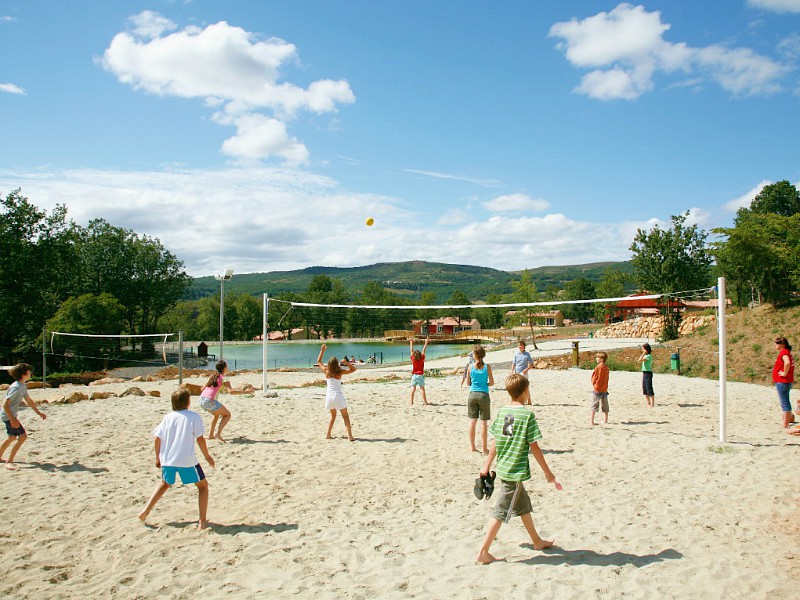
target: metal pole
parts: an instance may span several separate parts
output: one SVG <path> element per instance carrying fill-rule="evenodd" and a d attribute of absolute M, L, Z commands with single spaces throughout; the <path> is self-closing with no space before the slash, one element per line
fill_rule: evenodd
<path fill-rule="evenodd" d="M 224 317 L 224 278 L 220 278 L 220 322 L 219 333 L 220 337 L 219 360 L 222 361 L 223 359 Z"/>
<path fill-rule="evenodd" d="M 179 367 L 179 385 L 182 385 L 183 381 L 184 350 L 183 345 L 183 331 L 179 329 L 178 333 L 179 353 L 178 369 Z"/>
<path fill-rule="evenodd" d="M 718 293 L 718 334 L 719 368 L 719 442 L 726 443 L 726 322 L 725 318 L 726 310 L 726 289 L 724 277 L 719 277 L 717 289 Z"/>
<path fill-rule="evenodd" d="M 268 293 L 263 293 L 263 304 L 262 335 L 262 393 L 266 394 L 268 387 L 267 375 L 268 367 L 268 351 L 267 347 L 268 337 L 268 310 L 269 304 Z"/>
<path fill-rule="evenodd" d="M 46 328 L 43 328 L 43 333 L 42 356 L 43 361 L 42 372 L 42 376 L 43 388 L 46 388 L 46 376 L 47 372 L 46 361 L 46 345 L 47 341 Z"/>

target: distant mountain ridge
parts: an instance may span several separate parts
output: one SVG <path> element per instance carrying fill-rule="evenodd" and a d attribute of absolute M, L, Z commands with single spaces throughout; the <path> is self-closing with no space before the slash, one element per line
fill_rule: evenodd
<path fill-rule="evenodd" d="M 341 280 L 346 289 L 355 292 L 361 291 L 368 282 L 378 282 L 387 290 L 410 299 L 417 298 L 425 291 L 435 292 L 438 302 L 444 302 L 455 290 L 461 290 L 473 301 L 482 299 L 491 294 L 508 294 L 513 291 L 511 281 L 517 279 L 522 271 L 509 272 L 485 267 L 418 261 L 408 261 L 352 267 L 332 267 L 314 266 L 299 270 L 244 274 L 235 274 L 232 280 L 225 283 L 226 294 L 277 295 L 288 292 L 299 294 L 305 292 L 314 276 L 322 275 Z M 627 262 L 601 262 L 567 266 L 549 266 L 527 269 L 540 292 L 550 287 L 561 289 L 570 281 L 583 277 L 597 283 L 607 268 L 632 273 L 632 264 Z M 212 275 L 194 279 L 185 295 L 184 299 L 199 299 L 219 292 L 219 283 Z"/>

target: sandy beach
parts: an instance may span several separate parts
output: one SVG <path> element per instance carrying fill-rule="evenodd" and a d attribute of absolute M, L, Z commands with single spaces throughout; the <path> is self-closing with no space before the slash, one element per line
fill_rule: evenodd
<path fill-rule="evenodd" d="M 324 380 L 319 372 L 269 372 L 269 384 L 276 397 L 253 394 L 219 396 L 233 414 L 225 442 L 208 442 L 217 468 L 205 468 L 210 485 L 209 530 L 197 531 L 197 488 L 177 485 L 158 503 L 145 526 L 137 518 L 161 473 L 154 465 L 152 431 L 168 410 L 176 381 L 121 383 L 97 387 L 76 386 L 30 391 L 38 403 L 74 390 L 121 392 L 133 385 L 162 395 L 117 397 L 66 405 L 41 404 L 48 417 L 44 422 L 26 408 L 19 415 L 30 436 L 18 455 L 19 472 L 0 471 L 0 571 L 0 596 L 7 598 L 251 598 L 255 597 L 500 599 L 505 598 L 797 598 L 800 594 L 800 485 L 792 467 L 800 455 L 800 440 L 784 433 L 774 388 L 740 383 L 728 383 L 727 445 L 718 443 L 718 382 L 655 374 L 656 408 L 645 406 L 639 373 L 610 373 L 610 424 L 589 427 L 590 370 L 533 371 L 533 407 L 544 436 L 541 446 L 564 491 L 556 491 L 533 465 L 533 479 L 527 484 L 539 533 L 556 541 L 555 548 L 535 552 L 518 518 L 503 526 L 491 551 L 506 561 L 480 567 L 474 562 L 494 500 L 475 499 L 471 489 L 483 456 L 468 451 L 466 393 L 453 369 L 464 364 L 461 358 L 428 363 L 444 375 L 426 379 L 430 406 L 409 405 L 409 366 L 363 370 L 343 379 L 356 442 L 348 442 L 341 420 L 334 427 L 335 440 L 325 440 Z M 514 350 L 491 353 L 486 361 L 497 366 L 492 413 L 509 401 L 501 386 Z M 232 385 L 261 384 L 260 372 L 232 376 Z M 193 397 L 191 406 L 210 422 Z"/>

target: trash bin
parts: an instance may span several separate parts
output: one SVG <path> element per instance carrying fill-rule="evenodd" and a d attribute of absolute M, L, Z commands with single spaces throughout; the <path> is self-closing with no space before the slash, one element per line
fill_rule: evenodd
<path fill-rule="evenodd" d="M 670 358 L 671 364 L 671 369 L 674 370 L 680 371 L 680 357 L 679 353 L 672 353 Z"/>

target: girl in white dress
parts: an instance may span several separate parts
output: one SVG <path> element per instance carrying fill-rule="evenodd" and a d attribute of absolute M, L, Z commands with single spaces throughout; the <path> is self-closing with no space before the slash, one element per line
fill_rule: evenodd
<path fill-rule="evenodd" d="M 345 358 L 341 365 L 337 358 L 331 357 L 325 365 L 322 361 L 327 346 L 323 343 L 318 357 L 317 365 L 325 375 L 327 384 L 325 404 L 326 409 L 330 410 L 330 420 L 327 428 L 326 439 L 332 439 L 331 433 L 336 417 L 337 410 L 341 412 L 350 442 L 356 440 L 353 436 L 345 398 L 341 388 L 342 383 L 341 379 L 343 375 L 352 373 L 356 371 L 356 367 Z M 343 364 L 345 370 L 341 369 Z"/>

